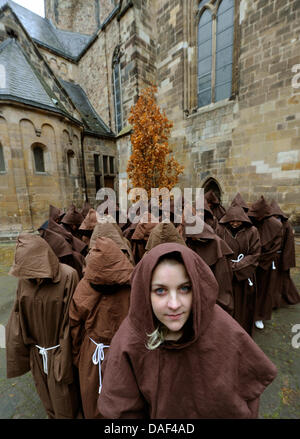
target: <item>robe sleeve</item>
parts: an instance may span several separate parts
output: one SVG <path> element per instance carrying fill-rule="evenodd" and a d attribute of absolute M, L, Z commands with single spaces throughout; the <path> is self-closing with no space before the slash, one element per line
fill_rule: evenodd
<path fill-rule="evenodd" d="M 103 385 L 102 390 L 99 396 L 97 406 L 102 416 L 109 419 L 144 419 L 148 417 L 147 412 L 147 405 L 145 400 L 139 389 L 131 363 L 129 354 L 122 348 L 120 340 L 120 330 L 113 339 L 107 356 L 103 364 Z M 122 326 L 119 328 L 122 330 Z"/>
<path fill-rule="evenodd" d="M 29 346 L 25 346 L 22 334 L 22 330 L 20 322 L 19 308 L 18 289 L 17 291 L 16 298 L 5 330 L 6 336 L 6 351 L 7 373 L 7 378 L 11 378 L 15 377 L 20 376 L 26 373 L 30 370 L 30 351 Z"/>
<path fill-rule="evenodd" d="M 218 283 L 219 287 L 219 292 L 217 302 L 221 307 L 230 313 L 233 311 L 234 304 L 232 283 L 232 279 L 233 275 L 231 266 L 230 261 L 227 257 L 223 256 L 223 257 L 219 259 L 213 267 L 211 267 L 214 275 Z"/>
<path fill-rule="evenodd" d="M 249 417 L 254 418 L 258 416 L 259 402 L 259 398 L 267 386 L 276 378 L 277 372 L 277 368 L 251 338 L 248 334 L 244 333 L 240 334 L 239 354 L 238 381 L 237 385 L 239 394 L 243 400 L 247 403 L 251 415 Z"/>
<path fill-rule="evenodd" d="M 295 243 L 294 232 L 292 227 L 288 220 L 285 226 L 285 234 L 283 242 L 281 257 L 281 268 L 284 272 L 296 266 L 295 249 Z"/>
<path fill-rule="evenodd" d="M 251 277 L 255 271 L 258 264 L 261 251 L 261 246 L 259 234 L 257 230 L 253 228 L 251 235 L 249 238 L 249 247 L 248 254 L 239 262 L 234 262 L 232 267 L 234 274 L 238 281 L 241 281 Z"/>
<path fill-rule="evenodd" d="M 82 286 L 82 283 L 79 283 L 77 288 L 72 298 L 69 309 L 69 313 L 70 329 L 72 344 L 72 352 L 73 362 L 76 367 L 78 367 L 79 363 L 80 352 L 81 346 L 85 333 L 85 322 L 90 311 L 87 307 L 84 306 L 84 302 L 85 301 L 81 300 L 80 294 Z"/>
<path fill-rule="evenodd" d="M 282 236 L 283 235 L 279 234 L 274 237 L 272 241 L 268 242 L 263 248 L 262 246 L 262 251 L 260 257 L 259 266 L 265 270 L 267 270 L 276 256 L 276 252 L 281 249 L 282 237 Z"/>
<path fill-rule="evenodd" d="M 54 374 L 55 378 L 58 382 L 62 382 L 66 384 L 71 384 L 74 378 L 73 374 L 72 343 L 70 330 L 69 311 L 70 303 L 75 290 L 78 283 L 79 279 L 78 275 L 75 269 L 67 267 L 72 270 L 68 275 L 67 280 L 65 287 L 65 307 L 63 321 L 60 332 L 59 342 L 60 348 L 53 354 L 54 358 Z"/>

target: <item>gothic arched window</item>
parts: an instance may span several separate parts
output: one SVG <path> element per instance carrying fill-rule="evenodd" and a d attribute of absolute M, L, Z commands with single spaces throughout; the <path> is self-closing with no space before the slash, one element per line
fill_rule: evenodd
<path fill-rule="evenodd" d="M 231 95 L 232 75 L 233 53 L 234 25 L 234 0 L 201 0 L 198 6 L 198 33 L 197 37 L 198 45 L 198 61 L 197 65 L 198 79 L 197 87 L 198 95 L 198 108 L 230 97 Z"/>
<path fill-rule="evenodd" d="M 121 82 L 120 59 L 120 48 L 118 45 L 114 52 L 112 65 L 113 83 L 114 104 L 115 112 L 115 120 L 116 132 L 120 132 L 122 128 L 122 97 Z"/>

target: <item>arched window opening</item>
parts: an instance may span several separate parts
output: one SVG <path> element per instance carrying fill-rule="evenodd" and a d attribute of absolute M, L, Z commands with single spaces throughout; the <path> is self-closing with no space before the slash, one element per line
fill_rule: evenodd
<path fill-rule="evenodd" d="M 121 82 L 120 59 L 120 48 L 118 45 L 114 53 L 112 66 L 113 74 L 113 88 L 114 100 L 115 116 L 115 120 L 116 132 L 120 132 L 122 128 L 122 99 Z"/>
<path fill-rule="evenodd" d="M 0 172 L 5 172 L 5 163 L 4 156 L 3 147 L 0 143 Z"/>
<path fill-rule="evenodd" d="M 44 148 L 38 145 L 33 147 L 34 162 L 35 168 L 35 172 L 38 172 L 45 173 L 45 169 L 44 152 Z"/>
<path fill-rule="evenodd" d="M 198 58 L 197 69 L 198 85 L 197 83 L 198 97 L 198 107 L 200 107 L 231 97 L 232 81 L 233 49 L 234 27 L 234 0 L 222 0 L 218 3 L 213 0 L 204 0 L 199 2 L 198 11 L 198 49 L 197 54 Z"/>
<path fill-rule="evenodd" d="M 76 158 L 75 153 L 71 150 L 70 149 L 67 153 L 67 160 L 68 170 L 68 174 L 73 176 L 76 175 Z"/>

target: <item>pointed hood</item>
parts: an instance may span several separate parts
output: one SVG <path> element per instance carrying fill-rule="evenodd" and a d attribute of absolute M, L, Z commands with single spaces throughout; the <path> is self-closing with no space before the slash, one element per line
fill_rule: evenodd
<path fill-rule="evenodd" d="M 47 242 L 40 236 L 27 233 L 21 233 L 17 240 L 14 262 L 9 274 L 17 277 L 26 279 L 49 278 L 54 282 L 58 282 L 60 279 L 60 275 L 59 260 Z"/>
<path fill-rule="evenodd" d="M 239 206 L 243 208 L 244 210 L 244 211 L 248 212 L 249 208 L 247 204 L 244 200 L 240 194 L 241 193 L 237 193 L 233 200 L 232 201 L 231 206 Z"/>
<path fill-rule="evenodd" d="M 39 229 L 39 232 L 41 236 L 50 246 L 54 252 L 57 257 L 60 258 L 72 254 L 72 248 L 71 244 L 67 242 L 65 238 L 52 230 L 48 229 L 44 230 L 45 229 Z"/>
<path fill-rule="evenodd" d="M 84 219 L 84 218 L 80 212 L 76 209 L 75 205 L 72 204 L 69 208 L 61 221 L 63 224 L 74 225 L 80 226 Z"/>
<path fill-rule="evenodd" d="M 57 221 L 61 219 L 64 215 L 65 213 L 60 209 L 52 205 L 49 205 L 49 218 L 51 218 L 55 221 Z"/>
<path fill-rule="evenodd" d="M 79 211 L 81 215 L 85 218 L 89 212 L 92 207 L 87 201 L 85 201 L 80 211 Z"/>
<path fill-rule="evenodd" d="M 90 208 L 84 219 L 79 228 L 79 230 L 84 230 L 91 231 L 93 230 L 97 223 L 97 214 L 95 209 L 91 208 Z"/>
<path fill-rule="evenodd" d="M 220 203 L 220 201 L 216 195 L 213 191 L 214 190 L 209 190 L 204 196 L 208 203 L 214 204 L 215 205 L 219 205 Z"/>
<path fill-rule="evenodd" d="M 233 206 L 231 205 L 225 214 L 219 221 L 220 224 L 223 224 L 228 223 L 232 221 L 241 221 L 242 223 L 252 225 L 252 223 L 242 207 L 237 205 Z"/>
<path fill-rule="evenodd" d="M 105 223 L 97 223 L 93 231 L 90 241 L 90 248 L 94 247 L 97 238 L 102 237 L 106 237 L 111 239 L 112 240 L 121 248 L 125 245 L 124 244 L 122 232 L 119 226 L 115 223 L 112 223 L 109 222 Z"/>
<path fill-rule="evenodd" d="M 150 334 L 156 329 L 156 324 L 152 309 L 150 295 L 152 274 L 154 269 L 162 256 L 175 252 L 180 253 L 192 284 L 193 303 L 192 308 L 193 337 L 184 343 L 177 346 L 180 348 L 184 347 L 194 342 L 206 329 L 211 321 L 214 308 L 218 293 L 218 284 L 211 270 L 205 262 L 193 251 L 184 245 L 173 243 L 165 243 L 156 246 L 144 255 L 142 259 L 134 269 L 131 280 L 131 294 L 130 307 L 128 316 L 129 320 L 142 337 L 146 337 L 145 333 Z"/>
<path fill-rule="evenodd" d="M 138 223 L 131 238 L 131 240 L 143 240 L 147 241 L 151 232 L 158 223 L 157 220 L 155 223 L 155 217 L 150 213 L 148 213 L 148 222 L 143 222 L 143 219 Z"/>
<path fill-rule="evenodd" d="M 184 240 L 174 225 L 175 224 L 169 223 L 160 223 L 155 226 L 152 230 L 149 236 L 145 249 L 149 251 L 156 246 L 163 243 L 177 243 L 182 245 L 186 245 Z"/>
<path fill-rule="evenodd" d="M 249 217 L 253 217 L 258 221 L 264 220 L 262 219 L 272 216 L 272 210 L 270 205 L 268 204 L 263 196 L 261 196 L 259 200 L 252 204 L 248 212 L 247 213 Z"/>
<path fill-rule="evenodd" d="M 282 219 L 287 220 L 288 218 L 288 216 L 284 214 L 284 213 L 280 208 L 279 206 L 273 198 L 270 204 L 272 211 L 272 215 L 277 215 L 282 217 Z"/>
<path fill-rule="evenodd" d="M 129 284 L 131 275 L 133 270 L 133 267 L 126 256 L 119 247 L 112 239 L 104 237 L 100 237 L 96 239 L 95 245 L 91 250 L 87 259 L 87 265 L 85 270 L 84 277 L 87 281 L 97 285 L 116 285 Z"/>
<path fill-rule="evenodd" d="M 61 225 L 56 223 L 56 222 L 51 219 L 49 219 L 48 229 L 53 231 L 61 235 L 65 238 L 67 242 L 71 244 L 72 247 L 76 252 L 80 253 L 84 252 L 87 248 L 87 244 L 82 241 L 74 236 L 69 232 Z"/>

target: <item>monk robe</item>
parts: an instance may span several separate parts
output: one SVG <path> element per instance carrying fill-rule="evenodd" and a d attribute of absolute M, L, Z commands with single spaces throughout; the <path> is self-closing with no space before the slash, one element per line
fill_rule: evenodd
<path fill-rule="evenodd" d="M 90 208 L 88 212 L 85 216 L 85 218 L 79 227 L 79 231 L 81 232 L 81 238 L 83 242 L 87 243 L 88 247 L 89 245 L 91 236 L 95 227 L 97 224 L 97 213 L 95 209 L 91 208 Z"/>
<path fill-rule="evenodd" d="M 211 269 L 219 285 L 219 291 L 217 299 L 217 303 L 227 312 L 232 315 L 234 308 L 234 303 L 232 283 L 233 274 L 232 269 L 231 259 L 233 259 L 233 251 L 224 240 L 219 237 L 209 225 L 204 222 L 202 232 L 197 234 L 187 234 L 185 225 L 184 228 L 184 238 L 185 236 L 187 246 L 196 252 Z"/>
<path fill-rule="evenodd" d="M 204 196 L 213 214 L 217 219 L 219 221 L 220 219 L 226 212 L 225 208 L 220 204 L 220 201 L 216 195 L 213 191 L 214 190 L 209 190 Z"/>
<path fill-rule="evenodd" d="M 66 229 L 68 231 L 73 235 L 78 238 L 81 239 L 81 234 L 78 229 L 84 219 L 83 215 L 77 210 L 74 204 L 72 204 L 68 209 L 66 213 L 62 219 L 61 222 Z"/>
<path fill-rule="evenodd" d="M 273 308 L 280 308 L 281 306 L 292 305 L 296 304 L 300 302 L 300 296 L 294 283 L 290 275 L 290 269 L 296 266 L 294 232 L 290 222 L 289 222 L 288 218 L 283 212 L 275 201 L 276 200 L 272 200 L 271 205 L 273 215 L 280 220 L 283 226 L 283 233 L 281 246 L 278 251 L 276 261 L 278 273 L 278 280 L 274 297 Z"/>
<path fill-rule="evenodd" d="M 69 305 L 79 280 L 76 270 L 65 264 L 61 264 L 51 248 L 44 239 L 37 235 L 21 234 L 17 241 L 14 263 L 9 273 L 19 278 L 15 302 L 6 329 L 7 378 L 17 377 L 31 370 L 36 388 L 38 394 L 49 418 L 62 418 L 69 419 L 82 417 L 80 409 L 80 397 L 76 375 L 76 370 L 73 365 L 72 358 L 69 318 Z"/>
<path fill-rule="evenodd" d="M 255 306 L 256 302 L 256 267 L 258 266 L 261 248 L 259 233 L 241 207 L 237 206 L 231 206 L 220 220 L 216 233 L 226 242 L 233 251 L 232 262 L 233 277 L 232 281 L 234 301 L 234 306 L 233 317 L 251 336 L 253 331 Z M 241 226 L 235 229 L 230 226 L 230 221 L 237 221 L 241 222 Z"/>
<path fill-rule="evenodd" d="M 78 285 L 72 299 L 69 312 L 73 347 L 73 360 L 79 371 L 80 386 L 84 415 L 88 419 L 101 417 L 97 408 L 97 401 L 104 377 L 101 371 L 101 363 L 108 351 L 113 336 L 128 313 L 130 297 L 130 277 L 134 267 L 115 242 L 108 238 L 97 238 L 95 245 L 90 251 L 84 276 Z"/>
<path fill-rule="evenodd" d="M 276 367 L 237 322 L 216 304 L 218 285 L 210 269 L 199 256 L 185 245 L 174 243 L 165 243 L 156 246 L 147 253 L 136 267 L 131 278 L 131 291 L 129 312 L 112 340 L 107 357 L 104 361 L 104 377 L 102 390 L 98 399 L 98 407 L 103 417 L 111 419 L 216 419 L 242 419 L 258 417 L 259 399 L 264 390 L 276 377 Z M 147 349 L 148 336 L 157 328 L 157 322 L 152 309 L 150 297 L 151 281 L 152 274 L 161 257 L 179 252 L 191 283 L 192 293 L 192 308 L 190 316 L 185 325 L 183 337 L 176 341 L 166 340 L 154 350 Z"/>
<path fill-rule="evenodd" d="M 261 246 L 261 253 L 258 266 L 256 271 L 257 285 L 257 301 L 255 313 L 255 321 L 271 320 L 273 304 L 274 300 L 273 296 L 276 286 L 278 278 L 277 261 L 277 256 L 281 246 L 282 240 L 282 223 L 272 216 L 272 211 L 271 207 L 266 201 L 262 195 L 261 197 L 257 202 L 253 203 L 248 212 L 248 215 L 256 228 L 257 228 L 260 236 Z"/>

